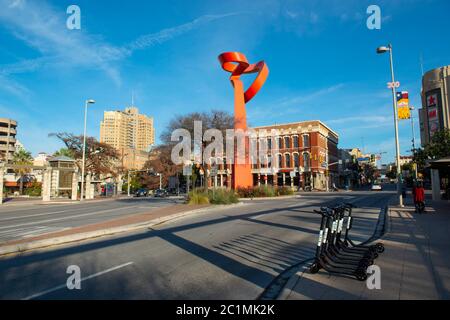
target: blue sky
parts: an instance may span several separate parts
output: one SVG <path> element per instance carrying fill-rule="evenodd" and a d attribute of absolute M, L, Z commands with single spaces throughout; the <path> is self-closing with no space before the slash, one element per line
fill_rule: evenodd
<path fill-rule="evenodd" d="M 270 74 L 265 86 L 247 106 L 250 124 L 254 126 L 305 120 L 320 119 L 340 134 L 341 148 L 364 147 L 366 152 L 389 152 L 382 162 L 392 161 L 394 154 L 393 125 L 391 93 L 385 86 L 390 79 L 388 55 L 376 55 L 375 50 L 377 46 L 391 42 L 394 47 L 396 77 L 402 84 L 400 89 L 409 91 L 412 105 L 420 106 L 421 73 L 420 58 L 422 54 L 425 71 L 450 63 L 450 48 L 447 19 L 450 6 L 449 0 L 430 0 L 366 1 L 362 0 L 292 1 L 261 0 L 257 1 L 205 1 L 170 0 L 152 1 L 133 0 L 123 1 L 89 0 L 64 1 L 0 0 L 0 117 L 9 117 L 19 121 L 19 139 L 32 153 L 53 152 L 62 146 L 57 140 L 48 137 L 48 133 L 65 131 L 80 134 L 83 128 L 83 107 L 85 99 L 92 98 L 98 102 L 89 111 L 88 134 L 99 137 L 99 126 L 104 110 L 122 109 L 131 103 L 131 92 L 135 92 L 135 104 L 144 113 L 154 117 L 157 137 L 174 114 L 215 109 L 233 110 L 233 92 L 226 73 L 221 68 L 216 57 L 223 51 L 241 51 L 253 63 L 263 59 L 269 66 Z M 378 4 L 383 12 L 381 30 L 368 30 L 366 9 L 371 4 Z M 81 7 L 81 30 L 67 30 L 66 25 L 66 9 L 71 3 Z M 410 150 L 411 130 L 410 121 L 401 121 L 400 138 L 402 154 Z"/>

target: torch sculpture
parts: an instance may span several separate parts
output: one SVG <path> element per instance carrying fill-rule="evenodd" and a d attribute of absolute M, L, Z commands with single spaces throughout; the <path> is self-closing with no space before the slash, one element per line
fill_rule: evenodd
<path fill-rule="evenodd" d="M 263 60 L 255 64 L 249 64 L 244 54 L 237 52 L 227 52 L 219 55 L 218 58 L 224 70 L 231 73 L 230 79 L 234 90 L 234 129 L 246 131 L 247 129 L 246 111 L 245 104 L 251 100 L 263 86 L 268 76 L 269 69 Z M 253 186 L 253 176 L 251 170 L 251 165 L 249 157 L 249 145 L 248 136 L 245 139 L 245 159 L 244 164 L 237 160 L 236 143 L 235 146 L 232 179 L 232 188 L 235 189 L 242 187 L 244 188 Z M 240 78 L 242 74 L 249 74 L 252 73 L 258 73 L 253 83 L 248 89 L 244 91 L 243 81 Z"/>

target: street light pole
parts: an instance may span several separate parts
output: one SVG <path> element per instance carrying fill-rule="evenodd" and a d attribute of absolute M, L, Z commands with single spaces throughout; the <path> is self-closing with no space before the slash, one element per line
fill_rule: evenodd
<path fill-rule="evenodd" d="M 390 61 L 390 66 L 392 82 L 392 92 L 393 98 L 394 120 L 395 134 L 396 156 L 397 178 L 397 193 L 399 206 L 403 208 L 402 187 L 402 180 L 400 162 L 400 150 L 399 143 L 398 126 L 398 122 L 396 90 L 394 71 L 393 60 L 393 54 L 392 45 L 390 44 L 386 47 L 380 47 L 377 49 L 377 53 L 384 53 L 389 51 Z"/>
<path fill-rule="evenodd" d="M 87 100 L 85 101 L 84 120 L 84 131 L 83 138 L 82 159 L 82 167 L 81 186 L 80 201 L 84 201 L 84 185 L 85 165 L 86 144 L 87 124 L 87 118 L 88 104 L 93 104 L 96 102 L 93 100 Z"/>
<path fill-rule="evenodd" d="M 127 183 L 127 194 L 129 198 L 130 196 L 130 170 L 128 170 Z"/>
<path fill-rule="evenodd" d="M 416 110 L 415 109 L 414 107 L 410 107 L 411 114 L 410 115 L 412 130 L 412 144 L 413 150 L 412 148 L 413 157 L 415 157 L 415 149 L 416 151 L 415 144 L 415 128 L 413 115 L 412 111 Z M 418 174 L 417 163 L 414 163 L 414 167 L 415 171 L 414 174 L 415 174 L 414 178 L 416 179 L 418 178 Z"/>

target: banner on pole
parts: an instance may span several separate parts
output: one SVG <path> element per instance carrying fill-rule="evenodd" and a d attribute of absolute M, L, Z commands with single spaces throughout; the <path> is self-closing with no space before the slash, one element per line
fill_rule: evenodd
<path fill-rule="evenodd" d="M 409 105 L 409 95 L 407 91 L 400 91 L 402 92 L 397 92 L 396 97 L 397 98 L 398 116 L 399 120 L 406 120 L 411 118 L 410 110 Z"/>

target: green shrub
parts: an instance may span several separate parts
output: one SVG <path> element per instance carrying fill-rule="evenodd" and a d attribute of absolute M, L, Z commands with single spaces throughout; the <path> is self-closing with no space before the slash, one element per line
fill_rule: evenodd
<path fill-rule="evenodd" d="M 288 187 L 280 187 L 278 188 L 277 189 L 277 195 L 280 196 L 285 196 L 292 195 L 294 194 L 294 190 L 293 192 L 292 188 Z"/>
<path fill-rule="evenodd" d="M 190 192 L 189 193 L 188 200 L 188 204 L 197 205 L 201 205 L 208 204 L 210 203 L 208 195 L 208 193 L 202 190 L 194 190 Z"/>
<path fill-rule="evenodd" d="M 252 187 L 243 188 L 241 187 L 236 190 L 236 191 L 239 197 L 242 198 L 253 198 L 254 196 L 254 191 Z"/>
<path fill-rule="evenodd" d="M 255 193 L 261 195 L 258 197 L 274 197 L 278 194 L 276 194 L 276 190 L 273 186 L 269 185 L 263 185 L 255 188 Z"/>
<path fill-rule="evenodd" d="M 293 195 L 294 191 L 289 187 L 280 187 L 276 188 L 270 185 L 261 185 L 263 186 L 254 187 L 242 188 L 238 188 L 237 192 L 240 198 L 252 198 L 271 197 L 284 196 L 289 195 Z"/>
<path fill-rule="evenodd" d="M 209 190 L 208 195 L 210 203 L 215 204 L 231 204 L 238 203 L 239 199 L 236 193 L 232 190 L 225 189 L 219 188 L 221 189 Z"/>
<path fill-rule="evenodd" d="M 24 193 L 25 195 L 35 197 L 41 196 L 42 190 L 42 188 L 41 183 L 39 183 L 35 181 L 33 181 L 30 187 L 25 188 Z"/>

